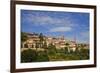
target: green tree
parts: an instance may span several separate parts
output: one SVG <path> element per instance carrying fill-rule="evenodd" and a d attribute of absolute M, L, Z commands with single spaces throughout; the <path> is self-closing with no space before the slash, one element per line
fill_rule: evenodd
<path fill-rule="evenodd" d="M 45 51 L 38 51 L 37 62 L 40 62 L 49 61 L 49 58 Z"/>
<path fill-rule="evenodd" d="M 89 49 L 81 49 L 80 52 L 80 59 L 89 59 Z"/>
<path fill-rule="evenodd" d="M 36 41 L 35 45 L 36 51 L 37 51 L 39 47 L 39 43 Z"/>
<path fill-rule="evenodd" d="M 47 49 L 47 43 L 45 39 L 43 46 L 44 49 Z"/>
<path fill-rule="evenodd" d="M 23 42 L 27 40 L 27 38 L 28 38 L 26 33 L 22 32 L 21 33 L 21 41 Z"/>
<path fill-rule="evenodd" d="M 25 46 L 24 45 L 24 42 L 28 39 L 27 34 L 23 32 L 21 32 L 21 47 Z"/>
<path fill-rule="evenodd" d="M 43 45 L 44 38 L 42 33 L 41 32 L 39 36 L 40 42 L 40 46 L 42 49 Z"/>
<path fill-rule="evenodd" d="M 65 54 L 68 54 L 68 47 L 65 47 Z"/>
<path fill-rule="evenodd" d="M 21 52 L 21 61 L 22 63 L 27 62 L 35 62 L 37 59 L 37 55 L 36 51 L 35 51 L 31 49 L 27 49 L 29 50 L 25 50 Z"/>
<path fill-rule="evenodd" d="M 65 46 L 66 44 L 65 51 L 70 52 L 69 45 L 71 44 L 67 43 L 66 42 Z"/>
<path fill-rule="evenodd" d="M 56 49 L 55 45 L 51 44 L 50 44 L 47 49 L 48 49 L 48 54 L 52 55 L 55 54 L 56 54 Z"/>
<path fill-rule="evenodd" d="M 84 49 L 84 44 L 82 44 L 80 45 L 81 49 Z"/>

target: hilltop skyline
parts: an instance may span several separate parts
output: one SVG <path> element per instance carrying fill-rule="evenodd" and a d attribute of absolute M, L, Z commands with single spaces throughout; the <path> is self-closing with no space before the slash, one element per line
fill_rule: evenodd
<path fill-rule="evenodd" d="M 73 12 L 63 12 L 57 11 L 59 12 L 53 11 L 47 11 L 31 10 L 21 10 L 21 31 L 24 32 L 28 32 L 32 33 L 34 32 L 38 33 L 42 33 L 47 36 L 51 36 L 56 37 L 61 36 L 61 35 L 68 39 L 74 40 L 75 36 L 77 41 L 78 42 L 85 43 L 89 43 L 89 13 L 85 13 Z"/>

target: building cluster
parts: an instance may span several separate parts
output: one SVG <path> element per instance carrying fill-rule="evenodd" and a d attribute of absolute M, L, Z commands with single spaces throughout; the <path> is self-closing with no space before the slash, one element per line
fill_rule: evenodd
<path fill-rule="evenodd" d="M 26 41 L 22 43 L 22 48 L 37 48 L 35 47 L 40 48 L 41 48 L 41 43 L 39 46 L 40 40 L 39 35 L 34 33 L 27 33 L 27 37 L 28 37 Z M 50 44 L 55 45 L 55 47 L 58 49 L 67 47 L 66 46 L 66 39 L 65 41 L 64 36 L 56 38 L 55 37 L 43 36 L 44 41 L 43 42 L 44 44 L 45 42 L 48 47 Z M 38 47 L 37 45 L 38 43 Z"/>
<path fill-rule="evenodd" d="M 76 42 L 74 41 L 66 41 L 64 37 L 65 36 L 57 37 L 43 36 L 43 39 L 42 44 L 44 44 L 45 42 L 46 46 L 49 46 L 50 44 L 55 45 L 56 49 L 65 49 L 63 48 L 68 47 L 68 51 L 72 50 L 75 51 L 76 49 Z M 29 49 L 29 48 L 34 49 L 38 48 L 43 49 L 40 42 L 39 34 L 33 33 L 26 33 L 27 37 L 27 40 L 23 42 L 21 42 L 21 46 L 22 50 Z M 66 44 L 67 43 L 69 44 Z"/>

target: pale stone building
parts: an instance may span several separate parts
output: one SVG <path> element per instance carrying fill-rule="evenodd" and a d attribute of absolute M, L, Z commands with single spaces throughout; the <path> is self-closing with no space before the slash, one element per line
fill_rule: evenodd
<path fill-rule="evenodd" d="M 31 33 L 27 33 L 27 35 L 28 39 L 24 42 L 23 42 L 21 47 L 22 49 L 23 50 L 30 49 L 28 48 L 32 49 L 41 48 L 41 49 L 42 51 L 43 47 L 42 49 L 41 47 L 39 35 L 37 34 Z M 51 44 L 55 45 L 56 49 L 64 49 L 66 46 L 66 42 L 67 42 L 64 38 L 64 36 L 55 38 L 55 37 L 42 36 L 44 37 L 42 38 L 46 41 L 43 41 L 43 43 L 46 42 L 46 45 L 49 46 Z M 68 51 L 70 52 L 70 50 L 75 51 L 76 49 L 76 45 L 75 41 L 71 41 L 67 43 L 69 43 Z"/>

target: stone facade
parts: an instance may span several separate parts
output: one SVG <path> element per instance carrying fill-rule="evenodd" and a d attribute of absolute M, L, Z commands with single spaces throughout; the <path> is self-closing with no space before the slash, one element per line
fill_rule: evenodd
<path fill-rule="evenodd" d="M 28 33 L 27 35 L 28 39 L 24 42 L 22 44 L 21 48 L 27 49 L 30 48 L 34 49 L 39 48 L 43 49 L 42 48 L 40 42 L 40 40 L 39 35 L 33 34 L 34 33 L 30 34 Z M 42 42 L 42 44 L 46 43 L 47 47 L 48 46 L 51 44 L 55 45 L 56 49 L 62 49 L 66 47 L 66 43 L 67 43 L 64 37 L 65 36 L 54 38 L 56 37 L 53 37 L 43 36 L 43 39 L 46 40 Z M 76 49 L 76 45 L 74 44 L 77 44 L 73 41 L 68 42 L 69 44 L 69 52 L 71 50 L 75 51 Z M 38 44 L 38 45 L 37 46 L 37 44 Z"/>

